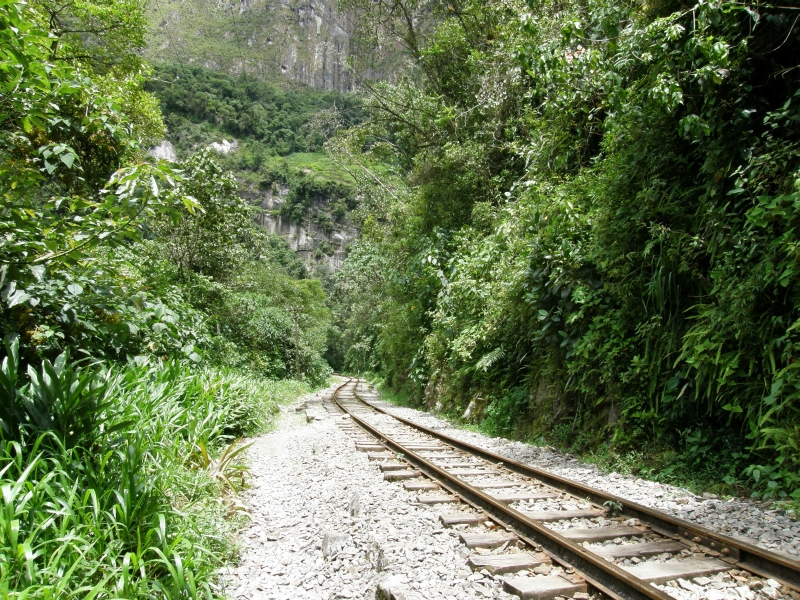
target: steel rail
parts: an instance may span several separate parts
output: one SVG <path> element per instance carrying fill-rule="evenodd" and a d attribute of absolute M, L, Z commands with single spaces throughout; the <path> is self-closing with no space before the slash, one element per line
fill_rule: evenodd
<path fill-rule="evenodd" d="M 496 519 L 510 524 L 515 531 L 531 539 L 546 551 L 570 563 L 581 574 L 586 573 L 588 579 L 597 581 L 616 596 L 629 600 L 675 600 L 668 595 L 570 540 L 486 493 L 453 475 L 387 436 L 364 420 L 354 414 L 334 396 L 334 401 L 358 425 L 382 441 L 388 447 L 416 466 L 427 475 L 443 484 L 446 489 L 479 507 Z"/>
<path fill-rule="evenodd" d="M 653 531 L 691 546 L 697 544 L 707 547 L 714 555 L 718 553 L 720 559 L 731 564 L 731 568 L 738 568 L 766 578 L 772 578 L 800 592 L 800 562 L 789 559 L 770 551 L 711 530 L 615 495 L 604 492 L 535 467 L 523 464 L 456 439 L 393 414 L 364 400 L 354 388 L 354 396 L 361 402 L 382 414 L 388 415 L 402 423 L 440 440 L 451 446 L 479 457 L 488 462 L 518 474 L 532 478 L 552 487 L 599 505 L 611 503 L 621 507 L 624 515 L 637 518 L 649 525 Z"/>

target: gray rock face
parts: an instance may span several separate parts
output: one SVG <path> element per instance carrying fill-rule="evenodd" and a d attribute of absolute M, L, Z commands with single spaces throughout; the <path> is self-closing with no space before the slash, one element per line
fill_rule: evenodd
<path fill-rule="evenodd" d="M 329 233 L 325 232 L 311 222 L 299 223 L 286 218 L 277 213 L 288 195 L 289 189 L 283 185 L 274 190 L 268 190 L 262 195 L 261 206 L 266 212 L 260 215 L 258 219 L 259 224 L 271 234 L 278 234 L 285 238 L 293 250 L 310 265 L 318 260 L 325 262 L 331 272 L 338 272 L 347 256 L 345 249 L 346 245 L 357 238 L 358 232 L 354 227 L 346 226 L 339 226 Z M 331 245 L 335 249 L 334 254 L 317 256 L 317 250 L 324 243 Z M 312 210 L 325 209 L 320 206 L 314 206 Z"/>
<path fill-rule="evenodd" d="M 209 146 L 210 149 L 221 154 L 227 155 L 228 154 L 234 152 L 238 149 L 238 140 L 229 141 L 223 138 L 221 142 L 212 142 Z"/>
<path fill-rule="evenodd" d="M 353 33 L 354 16 L 341 14 L 336 0 L 241 0 L 233 3 L 216 0 L 175 0 L 168 3 L 150 3 L 149 11 L 152 24 L 146 57 L 152 60 L 179 60 L 186 64 L 199 64 L 211 69 L 236 74 L 244 72 L 257 76 L 269 78 L 279 76 L 321 89 L 348 91 L 354 87 L 347 62 L 351 55 L 351 37 Z M 380 78 L 385 74 L 379 69 L 373 76 Z"/>
<path fill-rule="evenodd" d="M 165 160 L 171 162 L 177 162 L 178 160 L 175 149 L 172 143 L 164 139 L 160 144 L 149 150 L 149 154 L 158 160 Z"/>

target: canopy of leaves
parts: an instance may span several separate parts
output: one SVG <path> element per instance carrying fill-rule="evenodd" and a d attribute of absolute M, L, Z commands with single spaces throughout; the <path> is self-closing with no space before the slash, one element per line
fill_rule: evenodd
<path fill-rule="evenodd" d="M 49 31 L 50 58 L 74 64 L 80 63 L 89 66 L 97 75 L 115 71 L 134 71 L 141 67 L 141 53 L 145 46 L 146 18 L 144 13 L 145 3 L 140 0 L 32 0 L 31 4 Z"/>

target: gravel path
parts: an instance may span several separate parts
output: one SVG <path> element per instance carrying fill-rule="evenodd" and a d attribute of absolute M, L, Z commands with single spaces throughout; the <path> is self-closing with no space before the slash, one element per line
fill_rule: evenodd
<path fill-rule="evenodd" d="M 508 600 L 517 598 L 501 591 L 501 582 L 480 573 L 473 574 L 465 561 L 470 552 L 458 542 L 458 530 L 442 529 L 437 519 L 440 512 L 415 502 L 416 494 L 405 491 L 400 483 L 386 483 L 378 467 L 361 452 L 320 405 L 326 390 L 303 399 L 319 419 L 307 424 L 304 412 L 284 409 L 278 430 L 257 440 L 250 450 L 251 488 L 243 499 L 253 520 L 240 534 L 241 556 L 239 566 L 225 570 L 225 592 L 228 598 L 260 600 L 374 598 L 380 585 L 404 600 L 457 600 L 495 598 Z"/>
<path fill-rule="evenodd" d="M 383 402 L 376 404 L 393 414 L 406 418 L 424 426 L 519 462 L 523 462 L 659 510 L 773 551 L 782 552 L 795 561 L 800 554 L 800 521 L 793 520 L 782 510 L 768 510 L 751 501 L 738 499 L 722 500 L 713 495 L 697 496 L 682 488 L 615 473 L 603 474 L 595 467 L 548 447 L 544 448 L 501 438 L 493 438 L 477 433 L 455 428 L 447 422 L 428 413 L 405 407 L 399 407 Z M 367 401 L 378 400 L 376 395 L 363 385 L 360 392 Z"/>

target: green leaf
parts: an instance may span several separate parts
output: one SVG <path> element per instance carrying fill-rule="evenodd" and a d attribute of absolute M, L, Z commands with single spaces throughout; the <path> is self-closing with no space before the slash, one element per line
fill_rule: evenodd
<path fill-rule="evenodd" d="M 77 157 L 74 153 L 64 152 L 66 153 L 61 154 L 60 157 L 61 162 L 69 168 L 73 168 L 72 167 Z"/>
<path fill-rule="evenodd" d="M 12 294 L 10 295 L 7 302 L 7 306 L 10 308 L 21 304 L 29 300 L 31 297 L 29 294 L 22 290 L 17 290 Z"/>

